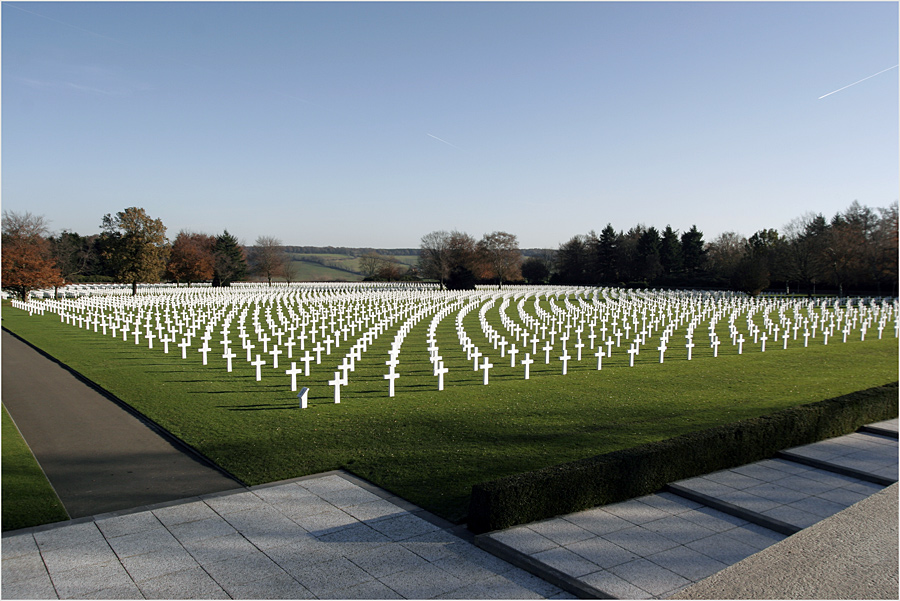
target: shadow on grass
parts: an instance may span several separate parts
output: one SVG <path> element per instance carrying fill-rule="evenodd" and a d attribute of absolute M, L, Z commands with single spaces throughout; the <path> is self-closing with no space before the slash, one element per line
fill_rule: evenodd
<path fill-rule="evenodd" d="M 232 406 L 233 407 L 219 405 L 218 408 L 236 412 L 257 411 L 286 410 L 298 410 L 298 404 L 297 402 L 289 404 L 262 404 L 254 405 Z"/>

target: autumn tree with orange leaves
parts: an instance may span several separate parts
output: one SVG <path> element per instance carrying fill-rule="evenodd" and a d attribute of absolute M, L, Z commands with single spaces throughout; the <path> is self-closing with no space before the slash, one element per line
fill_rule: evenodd
<path fill-rule="evenodd" d="M 166 271 L 166 278 L 177 283 L 187 283 L 189 287 L 191 283 L 212 280 L 214 273 L 214 260 L 213 249 L 216 241 L 214 237 L 205 234 L 189 232 L 182 230 L 175 239 L 172 245 Z"/>
<path fill-rule="evenodd" d="M 2 215 L 2 271 L 0 275 L 3 289 L 11 292 L 25 301 L 32 290 L 63 285 L 63 278 L 53 258 L 50 245 L 46 238 L 47 233 L 46 220 L 41 216 L 35 216 L 28 212 L 22 214 L 4 211 Z"/>

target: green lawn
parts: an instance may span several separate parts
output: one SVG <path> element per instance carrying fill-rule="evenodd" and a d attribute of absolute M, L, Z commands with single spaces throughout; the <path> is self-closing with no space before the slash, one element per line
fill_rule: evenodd
<path fill-rule="evenodd" d="M 591 354 L 570 363 L 565 377 L 556 350 L 549 366 L 540 352 L 526 382 L 520 365 L 514 368 L 493 349 L 488 352 L 494 367 L 487 387 L 457 344 L 453 314 L 441 321 L 436 334 L 448 372 L 444 392 L 438 392 L 426 349 L 427 316 L 407 336 L 401 353 L 396 398 L 388 398 L 385 361 L 396 326 L 370 345 L 335 405 L 329 380 L 354 339 L 341 344 L 301 385 L 310 387 L 310 408 L 301 412 L 284 371 L 290 364 L 282 355 L 279 372 L 266 365 L 261 383 L 240 348 L 233 373 L 226 373 L 220 350 L 203 366 L 195 343 L 184 361 L 177 346 L 165 355 L 157 342 L 154 349 L 62 324 L 57 315 L 32 316 L 4 305 L 3 326 L 92 379 L 249 484 L 258 484 L 342 467 L 452 521 L 464 521 L 471 486 L 481 481 L 616 450 L 898 380 L 897 341 L 889 329 L 880 342 L 874 330 L 866 341 L 816 343 L 805 349 L 801 340 L 791 342 L 786 350 L 771 342 L 766 353 L 748 342 L 740 356 L 723 333 L 718 357 L 699 343 L 689 363 L 684 349 L 671 341 L 664 365 L 650 340 L 631 368 L 623 348 L 615 350 L 599 372 Z M 477 309 L 466 316 L 465 327 L 481 350 L 491 347 L 479 330 Z M 498 306 L 485 315 L 500 330 Z"/>
<path fill-rule="evenodd" d="M 4 405 L 2 412 L 2 530 L 6 531 L 70 519 L 59 499 L 9 415 Z"/>

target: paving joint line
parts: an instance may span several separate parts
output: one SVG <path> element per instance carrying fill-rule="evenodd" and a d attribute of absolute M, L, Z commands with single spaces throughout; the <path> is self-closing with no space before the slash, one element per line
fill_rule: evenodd
<path fill-rule="evenodd" d="M 776 457 L 792 462 L 823 470 L 840 475 L 846 476 L 872 483 L 884 486 L 888 486 L 897 482 L 896 478 L 887 477 L 856 469 L 843 466 L 819 459 L 811 458 L 788 450 L 777 452 Z"/>
<path fill-rule="evenodd" d="M 891 429 L 868 425 L 865 425 L 859 428 L 859 431 L 867 433 L 895 439 L 900 438 L 900 432 Z"/>
<path fill-rule="evenodd" d="M 490 533 L 474 535 L 474 544 L 498 558 L 570 593 L 581 599 L 618 599 L 608 593 L 587 584 L 525 554 L 512 547 L 490 537 Z"/>
<path fill-rule="evenodd" d="M 755 512 L 702 493 L 694 491 L 678 484 L 671 483 L 665 486 L 663 490 L 714 509 L 768 529 L 789 536 L 798 533 L 802 528 Z"/>

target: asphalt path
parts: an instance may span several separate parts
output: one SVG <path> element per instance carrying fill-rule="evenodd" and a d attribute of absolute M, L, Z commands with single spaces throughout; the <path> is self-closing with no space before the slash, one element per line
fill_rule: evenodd
<path fill-rule="evenodd" d="M 39 352 L 4 329 L 2 335 L 2 401 L 46 474 L 71 518 L 75 518 L 128 509 L 204 494 L 240 488 L 241 484 L 207 462 L 152 424 L 127 411 L 110 397 L 80 379 L 62 365 Z"/>

